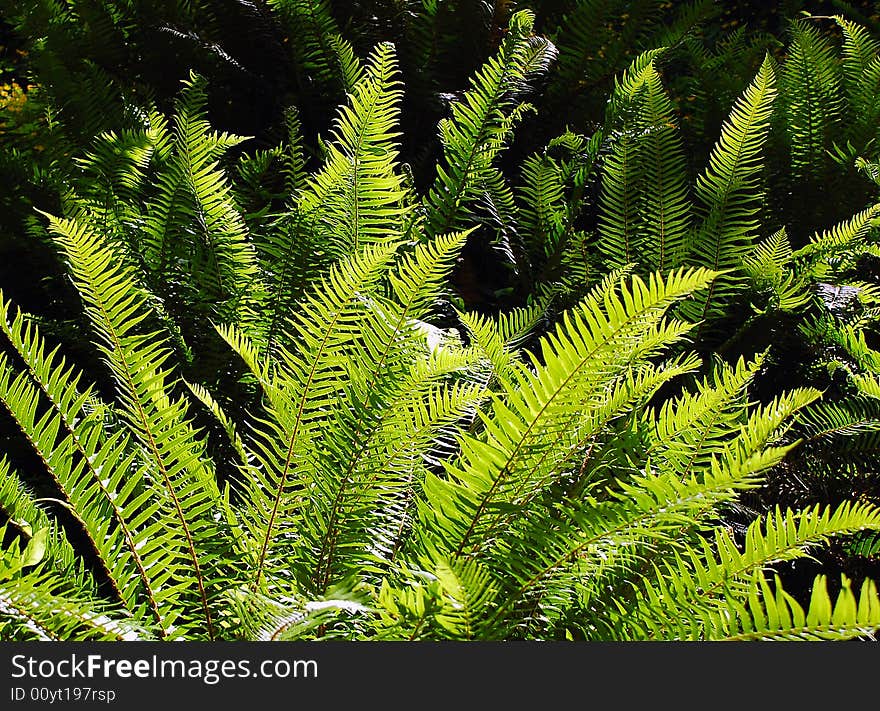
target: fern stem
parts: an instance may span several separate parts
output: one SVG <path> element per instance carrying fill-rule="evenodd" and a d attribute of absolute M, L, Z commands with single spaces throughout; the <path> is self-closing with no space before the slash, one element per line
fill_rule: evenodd
<path fill-rule="evenodd" d="M 519 438 L 514 448 L 488 490 L 481 499 L 476 511 L 471 519 L 469 526 L 462 538 L 452 557 L 456 558 L 461 557 L 468 540 L 475 530 L 478 521 L 483 512 L 489 504 L 490 500 L 506 476 L 512 474 L 511 467 L 520 450 L 524 447 L 527 437 L 538 424 L 548 408 L 588 362 L 606 345 L 608 341 L 600 341 L 597 345 L 581 358 L 579 362 L 546 400 L 539 410 L 532 418 L 526 430 Z M 627 315 L 626 319 L 622 320 L 615 330 L 619 332 L 639 317 L 643 316 L 644 311 L 639 311 Z"/>
<path fill-rule="evenodd" d="M 317 371 L 320 357 L 324 350 L 334 327 L 341 315 L 341 311 L 337 311 L 325 329 L 323 338 L 312 360 L 312 364 L 302 392 L 292 430 L 289 439 L 289 443 L 287 451 L 269 519 L 261 546 L 253 588 L 258 588 L 264 570 L 269 544 L 276 521 L 281 500 L 292 463 L 293 455 L 310 389 Z"/>
<path fill-rule="evenodd" d="M 103 298 L 96 293 L 94 302 L 100 310 L 102 316 L 108 327 L 105 331 L 110 337 L 114 348 L 124 369 L 124 375 L 129 392 L 134 395 L 132 400 L 136 408 L 141 425 L 154 459 L 162 475 L 165 486 L 173 503 L 187 543 L 189 554 L 193 564 L 200 598 L 207 625 L 210 640 L 214 641 L 215 633 L 202 573 L 194 543 L 182 506 L 171 481 L 161 453 L 154 438 L 150 423 L 144 410 L 130 371 L 129 364 L 109 315 L 106 310 Z"/>

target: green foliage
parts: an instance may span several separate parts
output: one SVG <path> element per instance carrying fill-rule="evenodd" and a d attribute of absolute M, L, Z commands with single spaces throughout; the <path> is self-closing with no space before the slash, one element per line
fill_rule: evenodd
<path fill-rule="evenodd" d="M 397 259 L 397 245 L 368 245 L 338 265 L 304 302 L 290 327 L 298 350 L 263 359 L 236 331 L 220 329 L 246 363 L 263 391 L 263 413 L 254 417 L 240 448 L 240 504 L 220 494 L 202 436 L 190 427 L 184 400 L 172 396 L 173 379 L 161 338 L 136 332 L 146 313 L 130 272 L 109 262 L 110 252 L 74 222 L 53 220 L 52 229 L 67 256 L 101 350 L 119 388 L 113 405 L 104 404 L 54 352 L 48 354 L 36 327 L 5 308 L 6 336 L 28 367 L 20 371 L 4 363 L 3 402 L 44 461 L 117 587 L 102 635 L 117 628 L 112 616 L 124 608 L 149 637 L 237 637 L 247 630 L 234 624 L 240 604 L 260 619 L 276 620 L 293 603 L 306 616 L 309 601 L 338 600 L 340 585 L 366 600 L 348 634 L 400 638 L 498 638 L 545 635 L 575 610 L 584 625 L 585 598 L 647 563 L 681 576 L 682 544 L 697 566 L 752 571 L 833 535 L 880 526 L 880 515 L 871 506 L 803 519 L 796 543 L 771 531 L 758 538 L 764 549 L 745 558 L 726 548 L 719 563 L 701 535 L 718 509 L 784 457 L 790 446 L 773 446 L 792 415 L 818 396 L 817 391 L 793 391 L 765 408 L 750 409 L 743 398 L 744 366 L 659 413 L 657 443 L 621 452 L 617 438 L 660 386 L 697 366 L 694 356 L 652 362 L 687 333 L 689 325 L 663 316 L 675 302 L 710 283 L 713 275 L 699 269 L 627 284 L 608 279 L 541 341 L 540 358 L 511 366 L 474 435 L 457 434 L 457 449 L 444 474 L 427 466 L 438 435 L 490 393 L 466 377 L 475 360 L 466 348 L 448 341 L 429 347 L 415 319 L 425 312 L 465 235 L 436 239 Z M 76 607 L 77 598 L 31 600 L 37 609 L 11 615 L 22 635 L 35 624 L 44 635 L 79 634 L 40 615 Z M 862 610 L 841 612 L 829 621 L 816 610 L 816 634 L 853 635 L 877 624 L 866 589 Z M 19 487 L 6 487 L 4 511 L 29 511 L 31 531 L 45 520 Z M 693 439 L 703 443 L 687 467 L 653 468 L 677 450 L 694 451 Z M 781 627 L 770 614 L 767 624 L 753 609 L 744 630 L 776 635 Z M 731 420 L 720 420 L 701 400 L 719 398 L 731 402 Z M 597 629 L 617 627 L 612 599 L 592 625 Z M 734 611 L 750 603 L 751 587 L 720 601 Z M 709 615 L 699 635 L 715 639 L 720 630 Z M 38 390 L 50 406 L 39 419 L 33 413 Z M 437 582 L 412 589 L 413 575 Z M 710 418 L 712 435 L 700 434 L 702 417 Z M 692 530 L 692 538 L 672 539 L 672 530 Z M 43 563 L 26 550 L 22 565 Z M 831 605 L 819 591 L 816 606 Z"/>
<path fill-rule="evenodd" d="M 802 17 L 786 26 L 786 44 L 766 32 L 722 31 L 717 4 L 642 2 L 464 3 L 354 3 L 348 25 L 333 2 L 207 3 L 108 3 L 79 0 L 10 10 L 9 19 L 30 47 L 33 87 L 4 107 L 0 154 L 15 241 L 46 251 L 48 295 L 32 309 L 14 279 L 0 301 L 0 391 L 4 449 L 0 464 L 0 634 L 5 639 L 773 640 L 862 638 L 880 630 L 880 599 L 869 575 L 845 576 L 830 590 L 833 567 L 821 570 L 809 590 L 793 589 L 782 565 L 837 550 L 875 561 L 880 524 L 877 488 L 880 400 L 877 106 L 880 46 L 875 29 L 842 17 Z M 158 80 L 150 62 L 129 77 L 118 69 L 155 46 L 159 36 L 188 47 L 186 72 Z M 266 125 L 243 131 L 227 107 L 241 98 L 242 77 L 268 95 Z M 240 18 L 265 41 L 245 49 L 230 28 Z M 795 217 L 787 192 L 814 199 Z"/>

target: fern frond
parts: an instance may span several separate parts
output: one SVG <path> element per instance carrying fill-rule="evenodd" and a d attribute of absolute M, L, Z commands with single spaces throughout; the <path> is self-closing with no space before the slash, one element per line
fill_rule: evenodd
<path fill-rule="evenodd" d="M 253 541 L 255 589 L 263 583 L 267 566 L 287 566 L 283 553 L 274 549 L 284 540 L 280 530 L 297 520 L 296 509 L 304 503 L 295 493 L 314 457 L 315 418 L 331 407 L 338 385 L 341 366 L 339 350 L 349 344 L 358 332 L 357 325 L 368 305 L 362 298 L 374 288 L 396 248 L 395 244 L 380 243 L 364 247 L 358 255 L 334 266 L 321 288 L 305 300 L 291 327 L 298 337 L 299 351 L 295 353 L 280 349 L 280 369 L 268 383 L 265 421 L 254 446 L 259 475 L 250 482 L 245 524 Z M 264 371 L 260 367 L 254 374 L 262 379 Z M 252 350 L 245 350 L 253 364 Z"/>
<path fill-rule="evenodd" d="M 216 159 L 226 151 L 241 142 L 242 138 L 212 131 L 205 115 L 206 96 L 204 79 L 192 73 L 177 102 L 173 130 L 173 154 L 168 164 L 157 176 L 157 196 L 146 205 L 141 232 L 141 246 L 147 266 L 161 286 L 170 279 L 195 284 L 195 300 L 204 303 L 196 304 L 223 321 L 252 321 L 251 307 L 263 292 L 259 283 L 257 257 L 244 220 L 232 196 L 231 187 Z M 188 267 L 180 273 L 180 263 Z"/>
<path fill-rule="evenodd" d="M 345 91 L 350 91 L 359 78 L 359 66 L 349 43 L 341 37 L 338 25 L 333 17 L 329 0 L 269 0 L 268 5 L 282 17 L 288 29 L 295 58 L 306 75 L 306 80 L 316 82 L 320 90 L 332 96 L 339 96 Z"/>
<path fill-rule="evenodd" d="M 522 359 L 516 348 L 518 342 L 527 336 L 529 332 L 543 315 L 547 304 L 540 302 L 531 306 L 512 310 L 502 314 L 496 319 L 474 313 L 459 313 L 459 317 L 466 329 L 474 345 L 491 365 L 493 378 L 509 382 Z"/>
<path fill-rule="evenodd" d="M 71 595 L 65 591 L 65 579 L 47 572 L 25 574 L 9 580 L 0 573 L 0 631 L 5 639 L 64 641 L 72 639 L 91 641 L 132 641 L 149 638 L 130 619 L 112 617 L 102 604 L 89 597 Z"/>
<path fill-rule="evenodd" d="M 813 235 L 809 243 L 792 254 L 790 259 L 799 273 L 820 279 L 852 265 L 869 243 L 868 238 L 874 228 L 874 222 L 880 214 L 880 204 L 876 204 L 859 212 L 849 219 L 836 225 L 830 229 Z"/>
<path fill-rule="evenodd" d="M 384 240 L 393 241 L 402 238 L 403 201 L 406 195 L 403 179 L 398 166 L 398 148 L 395 142 L 402 93 L 397 74 L 395 53 L 392 44 L 379 44 L 371 56 L 364 76 L 352 90 L 348 105 L 341 107 L 333 128 L 334 142 L 327 146 L 327 156 L 324 166 L 312 179 L 299 200 L 299 209 L 308 214 L 326 231 L 330 248 L 340 255 L 356 253 L 362 244 Z"/>
<path fill-rule="evenodd" d="M 876 97 L 880 87 L 880 41 L 876 40 L 868 29 L 838 15 L 833 18 L 843 32 L 843 63 L 844 85 L 851 109 L 852 124 L 849 128 L 850 139 L 857 142 L 857 150 L 863 150 L 878 136 L 877 127 L 880 110 L 877 106 Z"/>
<path fill-rule="evenodd" d="M 151 520 L 159 512 L 158 504 L 145 496 L 146 471 L 124 432 L 105 433 L 100 406 L 89 412 L 94 396 L 92 389 L 79 390 L 81 375 L 56 356 L 57 350 L 47 354 L 45 344 L 36 328 L 19 313 L 10 319 L 9 303 L 3 303 L 0 326 L 26 365 L 26 371 L 17 375 L 4 355 L 0 360 L 0 397 L 52 477 L 68 509 L 87 538 L 116 597 L 133 614 L 145 603 L 164 635 L 172 620 L 166 618 L 177 601 L 173 589 L 163 595 L 159 589 L 168 582 L 169 567 L 161 561 L 162 549 L 145 548 L 150 531 L 139 530 L 130 525 L 133 519 Z M 38 414 L 47 407 L 47 414 Z"/>
<path fill-rule="evenodd" d="M 428 216 L 426 228 L 429 236 L 466 228 L 465 219 L 469 207 L 480 197 L 486 176 L 493 174 L 492 163 L 507 141 L 514 122 L 522 110 L 519 97 L 534 73 L 543 70 L 553 53 L 552 45 L 531 35 L 534 19 L 533 12 L 525 10 L 516 13 L 511 17 L 509 29 L 496 55 L 490 58 L 471 80 L 469 89 L 452 106 L 452 116 L 440 123 L 440 135 L 444 150 L 443 162 L 438 166 L 436 179 L 425 200 Z"/>
<path fill-rule="evenodd" d="M 839 64 L 832 45 L 819 30 L 803 22 L 792 24 L 792 40 L 787 59 L 780 77 L 781 95 L 784 101 L 787 134 L 791 145 L 791 165 L 795 176 L 821 176 L 827 161 L 827 154 L 843 114 L 842 78 Z"/>
<path fill-rule="evenodd" d="M 769 122 L 776 93 L 774 70 L 769 55 L 764 61 L 756 77 L 735 105 L 711 154 L 708 167 L 697 179 L 696 193 L 703 210 L 703 219 L 691 236 L 689 263 L 716 270 L 729 270 L 738 273 L 752 243 L 758 223 L 756 215 L 760 208 L 760 184 L 761 152 L 769 131 Z M 708 291 L 683 305 L 683 313 L 691 320 L 702 320 L 722 312 L 724 304 L 738 285 L 736 275 L 722 275 Z"/>
<path fill-rule="evenodd" d="M 448 468 L 449 480 L 430 475 L 425 485 L 425 504 L 422 513 L 435 535 L 457 557 L 492 540 L 496 526 L 507 517 L 498 516 L 498 511 L 514 510 L 548 484 L 548 479 L 559 475 L 554 463 L 565 457 L 581 426 L 587 429 L 611 415 L 615 408 L 607 406 L 607 393 L 636 363 L 681 338 L 686 329 L 683 324 L 662 322 L 663 312 L 679 299 L 708 283 L 712 273 L 701 270 L 672 273 L 667 280 L 654 276 L 646 283 L 634 277 L 631 290 L 621 285 L 619 292 L 611 284 L 597 290 L 576 309 L 566 313 L 561 324 L 541 342 L 541 366 L 533 373 L 523 372 L 493 405 L 491 414 L 484 418 L 487 438 L 464 438 L 460 463 Z M 457 501 L 455 506 L 446 505 L 449 500 Z"/>
<path fill-rule="evenodd" d="M 230 542 L 213 520 L 212 508 L 220 505 L 221 499 L 212 468 L 204 455 L 204 444 L 189 423 L 184 398 L 172 399 L 168 348 L 159 337 L 137 333 L 137 327 L 147 321 L 150 313 L 131 273 L 97 237 L 77 222 L 50 217 L 50 229 L 68 261 L 71 274 L 81 296 L 102 352 L 117 384 L 121 408 L 132 431 L 155 470 L 156 485 L 161 488 L 161 504 L 171 510 L 158 520 L 152 532 L 152 544 L 162 546 L 173 574 L 173 584 L 196 592 L 194 603 L 209 638 L 216 635 L 212 598 L 217 592 L 215 587 L 222 579 L 217 566 L 228 565 L 218 553 Z M 199 623 L 197 617 L 186 621 L 190 624 Z"/>
<path fill-rule="evenodd" d="M 653 466 L 664 472 L 673 472 L 682 477 L 690 476 L 705 467 L 725 450 L 730 431 L 742 422 L 746 415 L 748 403 L 743 395 L 762 365 L 763 356 L 748 364 L 742 359 L 733 367 L 722 364 L 716 369 L 711 381 L 707 378 L 698 384 L 697 391 L 666 402 L 659 411 L 650 410 L 645 413 L 644 420 L 649 425 L 653 423 L 653 432 L 646 452 Z"/>
<path fill-rule="evenodd" d="M 759 519 L 749 526 L 741 551 L 724 528 L 716 529 L 714 545 L 704 539 L 700 547 L 690 550 L 685 559 L 679 557 L 658 571 L 658 581 L 648 585 L 640 598 L 639 609 L 633 617 L 645 625 L 652 637 L 668 638 L 671 633 L 692 638 L 715 638 L 719 631 L 712 624 L 726 615 L 745 624 L 756 622 L 752 616 L 740 617 L 749 600 L 754 601 L 754 582 L 775 563 L 803 556 L 812 548 L 822 544 L 832 536 L 852 535 L 861 531 L 876 529 L 880 522 L 877 509 L 869 505 L 844 503 L 835 510 L 828 507 L 817 506 L 798 513 L 777 509 L 765 519 Z M 689 630 L 680 626 L 683 609 L 690 604 L 696 612 L 688 624 Z M 708 629 L 699 629 L 699 623 L 707 625 Z M 753 607 L 752 614 L 761 610 Z"/>
<path fill-rule="evenodd" d="M 752 252 L 743 262 L 744 271 L 758 292 L 770 293 L 768 308 L 774 308 L 783 311 L 796 311 L 807 304 L 812 298 L 806 284 L 791 268 L 792 250 L 784 227 L 752 248 Z"/>
<path fill-rule="evenodd" d="M 647 271 L 658 269 L 664 272 L 681 264 L 690 217 L 684 157 L 671 104 L 653 63 L 660 49 L 640 56 L 616 84 L 612 105 L 621 125 L 604 166 L 601 202 L 600 237 L 599 246 L 612 267 L 638 262 Z"/>

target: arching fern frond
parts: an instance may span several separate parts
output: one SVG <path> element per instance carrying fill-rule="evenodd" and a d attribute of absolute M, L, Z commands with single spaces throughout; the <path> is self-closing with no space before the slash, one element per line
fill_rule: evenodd
<path fill-rule="evenodd" d="M 783 638 L 788 635 L 801 638 L 846 637 L 854 634 L 849 627 L 858 623 L 861 628 L 858 633 L 865 634 L 864 624 L 873 627 L 880 620 L 866 619 L 856 615 L 836 620 L 841 629 L 822 629 L 833 620 L 820 609 L 827 605 L 827 596 L 814 588 L 810 614 L 806 617 L 791 597 L 777 585 L 777 596 L 769 596 L 764 574 L 773 563 L 803 556 L 812 547 L 822 544 L 831 536 L 848 535 L 880 525 L 879 513 L 873 506 L 845 504 L 834 510 L 817 506 L 799 513 L 775 511 L 764 520 L 758 520 L 749 527 L 742 552 L 723 529 L 716 531 L 714 546 L 705 540 L 700 550 L 691 552 L 688 562 L 679 557 L 677 566 L 668 565 L 665 570 L 658 570 L 659 580 L 646 587 L 633 617 L 651 637 L 669 638 L 670 632 L 685 639 L 764 639 Z M 870 607 L 877 605 L 875 590 L 868 590 L 864 603 Z M 683 623 L 681 613 L 686 606 L 692 606 L 696 613 Z"/>
<path fill-rule="evenodd" d="M 876 204 L 856 214 L 851 218 L 827 230 L 813 235 L 808 244 L 794 252 L 790 258 L 798 273 L 818 279 L 824 278 L 852 266 L 861 254 L 863 249 L 870 243 L 868 239 L 874 229 L 876 220 L 880 213 L 880 204 Z"/>
<path fill-rule="evenodd" d="M 116 382 L 121 411 L 154 470 L 156 485 L 162 492 L 162 504 L 170 509 L 167 515 L 160 517 L 152 534 L 155 546 L 158 541 L 174 572 L 167 584 L 187 589 L 194 594 L 191 604 L 199 613 L 185 621 L 188 625 L 201 624 L 210 639 L 216 635 L 214 600 L 223 577 L 218 568 L 229 564 L 220 554 L 229 541 L 214 521 L 211 510 L 222 503 L 213 470 L 205 456 L 205 445 L 189 423 L 184 399 L 171 397 L 172 371 L 167 366 L 170 352 L 161 337 L 138 332 L 138 327 L 146 324 L 150 312 L 132 274 L 96 236 L 78 222 L 50 217 L 50 229 L 68 261 L 71 274 L 95 333 L 97 344 Z"/>
<path fill-rule="evenodd" d="M 503 512 L 516 510 L 559 475 L 559 464 L 571 455 L 569 447 L 577 448 L 584 430 L 590 431 L 614 414 L 615 402 L 608 402 L 608 392 L 639 362 L 682 337 L 688 328 L 683 324 L 662 322 L 663 314 L 674 302 L 708 283 L 712 273 L 701 270 L 671 274 L 667 280 L 654 276 L 646 283 L 634 277 L 631 291 L 622 285 L 619 291 L 610 284 L 598 289 L 577 308 L 566 314 L 562 323 L 541 342 L 541 366 L 535 373 L 521 372 L 504 392 L 504 397 L 495 400 L 490 414 L 485 417 L 486 439 L 468 437 L 462 441 L 462 461 L 448 469 L 449 480 L 431 475 L 425 483 L 425 501 L 421 512 L 435 539 L 457 557 L 492 542 L 498 526 L 509 518 Z M 456 506 L 445 505 L 450 500 L 456 500 Z"/>

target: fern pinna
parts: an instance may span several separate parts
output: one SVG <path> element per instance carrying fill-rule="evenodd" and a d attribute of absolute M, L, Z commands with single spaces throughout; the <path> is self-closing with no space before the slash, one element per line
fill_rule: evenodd
<path fill-rule="evenodd" d="M 777 71 L 769 56 L 734 107 L 703 172 L 691 183 L 674 107 L 658 68 L 665 49 L 641 54 L 617 81 L 601 124 L 583 135 L 569 129 L 526 157 L 521 173 L 508 180 L 501 165 L 536 79 L 550 70 L 558 50 L 534 33 L 534 14 L 522 10 L 440 126 L 440 157 L 433 183 L 419 194 L 401 157 L 402 82 L 393 45 L 381 42 L 363 62 L 338 35 L 326 3 L 274 2 L 309 37 L 297 61 L 326 83 L 341 82 L 349 95 L 314 161 L 307 159 L 298 114 L 288 114 L 288 141 L 238 156 L 235 178 L 221 163 L 244 139 L 210 128 L 202 78 L 188 78 L 170 119 L 152 106 L 142 112 L 138 128 L 101 134 L 77 161 L 59 215 L 44 213 L 47 232 L 78 295 L 94 358 L 74 364 L 42 322 L 0 296 L 0 401 L 30 453 L 0 458 L 0 509 L 4 514 L 0 596 L 0 629 L 5 639 L 699 640 L 850 639 L 880 629 L 880 604 L 875 583 L 815 577 L 808 599 L 795 599 L 778 576 L 779 564 L 815 554 L 834 539 L 870 551 L 880 529 L 880 508 L 867 500 L 766 508 L 738 532 L 728 522 L 773 477 L 827 460 L 826 444 L 845 439 L 854 468 L 876 447 L 877 359 L 865 336 L 875 320 L 876 289 L 852 275 L 863 254 L 874 252 L 875 206 L 793 245 L 784 229 L 760 239 L 762 151 L 771 127 Z M 756 398 L 756 384 L 773 360 L 773 349 L 727 359 L 706 354 L 706 334 L 742 292 L 755 297 L 753 320 L 790 312 L 804 314 L 800 334 L 827 349 L 822 368 L 845 371 L 850 396 L 836 399 L 805 382 Z M 481 239 L 538 280 L 531 298 L 500 315 L 469 311 L 448 286 L 465 246 Z M 866 310 L 842 310 L 826 296 L 831 289 L 854 290 Z M 849 29 L 847 61 L 872 48 Z M 565 47 L 559 63 L 576 72 L 578 55 Z M 657 3 L 639 4 L 650 18 Z"/>

